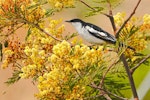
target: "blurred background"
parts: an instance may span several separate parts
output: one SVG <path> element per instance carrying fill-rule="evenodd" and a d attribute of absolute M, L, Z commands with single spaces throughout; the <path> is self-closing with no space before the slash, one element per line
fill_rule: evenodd
<path fill-rule="evenodd" d="M 11 77 L 12 73 L 11 68 L 8 68 L 4 70 L 0 69 L 0 100 L 36 100 L 35 96 L 34 98 L 34 93 L 38 92 L 37 88 L 35 87 L 37 86 L 32 83 L 32 80 L 21 80 L 18 82 L 10 86 L 8 86 L 3 82 L 6 82 L 9 77 Z M 82 4 L 78 4 L 76 8 L 72 8 L 63 10 L 62 12 L 57 13 L 52 17 L 55 19 L 59 18 L 63 18 L 63 20 L 69 20 L 75 18 L 80 18 L 84 20 L 85 21 L 92 23 L 101 27 L 110 33 L 114 32 L 112 30 L 112 28 L 109 20 L 106 16 L 102 15 L 98 15 L 90 17 L 84 17 L 85 12 L 87 8 L 87 7 Z M 135 83 L 137 88 L 140 99 L 141 100 L 150 100 L 150 66 L 148 66 L 142 65 L 134 74 Z M 123 3 L 113 10 L 113 14 L 115 14 L 118 12 L 126 12 L 127 14 L 127 16 L 131 13 L 136 4 L 138 0 L 124 0 Z M 141 3 L 138 8 L 135 15 L 138 16 L 142 16 L 145 14 L 150 14 L 150 0 L 142 0 Z M 66 27 L 66 32 L 75 32 L 74 28 L 71 25 L 64 22 L 64 23 Z M 150 53 L 150 45 L 148 46 L 149 50 L 143 52 L 145 52 Z M 24 31 L 24 33 L 26 32 L 25 30 L 20 30 L 21 32 Z M 22 37 L 21 35 L 20 37 Z"/>

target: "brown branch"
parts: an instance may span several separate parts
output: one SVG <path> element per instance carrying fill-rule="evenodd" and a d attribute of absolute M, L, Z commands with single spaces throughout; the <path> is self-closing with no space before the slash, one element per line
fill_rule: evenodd
<path fill-rule="evenodd" d="M 97 84 L 91 83 L 93 84 L 88 85 L 93 88 L 98 89 L 102 92 L 104 93 L 98 96 L 100 96 L 106 94 L 112 95 L 113 96 L 119 99 L 120 100 L 127 100 L 127 98 L 125 98 L 118 96 L 118 95 L 111 92 L 106 89 L 101 88 L 96 85 Z"/>
<path fill-rule="evenodd" d="M 136 100 L 138 100 L 138 96 L 135 85 L 132 75 L 131 75 L 129 67 L 124 54 L 123 53 L 120 57 L 123 62 L 125 69 L 129 79 L 130 84 L 134 98 Z"/>
<path fill-rule="evenodd" d="M 112 27 L 114 31 L 115 34 L 117 29 L 116 27 L 113 16 L 111 3 L 109 2 L 111 1 L 107 0 L 107 2 L 109 6 L 109 16 L 106 16 L 110 19 Z"/>
<path fill-rule="evenodd" d="M 136 69 L 139 68 L 140 65 L 148 59 L 150 58 L 150 54 L 148 55 L 143 59 L 134 67 L 130 70 L 131 74 L 133 74 Z"/>
<path fill-rule="evenodd" d="M 132 12 L 129 17 L 125 20 L 123 24 L 117 32 L 116 34 L 116 38 L 118 38 L 121 31 L 127 23 L 135 13 L 137 8 L 138 8 L 139 4 L 140 4 L 141 0 L 139 0 Z"/>
<path fill-rule="evenodd" d="M 89 100 L 93 99 L 92 100 L 101 96 L 104 96 L 102 94 L 98 94 L 98 95 L 87 97 L 83 98 L 83 100 L 88 100 L 91 99 Z M 79 100 L 81 100 L 80 98 Z"/>
<path fill-rule="evenodd" d="M 98 94 L 103 96 L 108 100 L 112 100 L 108 95 L 103 89 L 103 88 L 97 86 L 96 84 L 92 83 L 89 85 L 87 86 L 89 86 L 96 89 L 100 90 L 100 92 L 102 93 Z"/>

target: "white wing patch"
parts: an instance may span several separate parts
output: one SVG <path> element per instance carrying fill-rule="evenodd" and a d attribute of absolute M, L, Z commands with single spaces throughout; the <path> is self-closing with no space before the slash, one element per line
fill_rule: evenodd
<path fill-rule="evenodd" d="M 93 27 L 86 26 L 85 28 L 91 32 L 94 33 L 98 33 L 100 35 L 104 37 L 108 35 L 103 32 L 100 32 L 92 28 Z"/>

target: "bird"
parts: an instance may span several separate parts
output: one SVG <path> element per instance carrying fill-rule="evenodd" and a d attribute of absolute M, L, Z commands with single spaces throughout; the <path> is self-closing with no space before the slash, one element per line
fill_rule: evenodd
<path fill-rule="evenodd" d="M 76 18 L 76 19 L 67 20 L 66 22 L 68 22 L 72 24 L 77 31 L 80 36 L 88 42 L 94 44 L 102 44 L 106 42 L 113 44 L 116 44 L 117 40 L 113 35 L 107 32 L 101 28 L 95 25 L 84 21 L 80 19 Z M 134 50 L 134 48 L 129 46 L 126 47 L 129 48 L 133 50 Z M 123 45 L 122 43 L 119 45 Z"/>

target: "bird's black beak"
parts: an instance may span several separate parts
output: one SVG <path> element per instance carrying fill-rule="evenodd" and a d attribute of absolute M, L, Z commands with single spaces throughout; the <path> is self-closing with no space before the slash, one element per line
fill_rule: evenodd
<path fill-rule="evenodd" d="M 68 21 L 64 21 L 70 23 L 72 21 L 66 20 Z"/>

